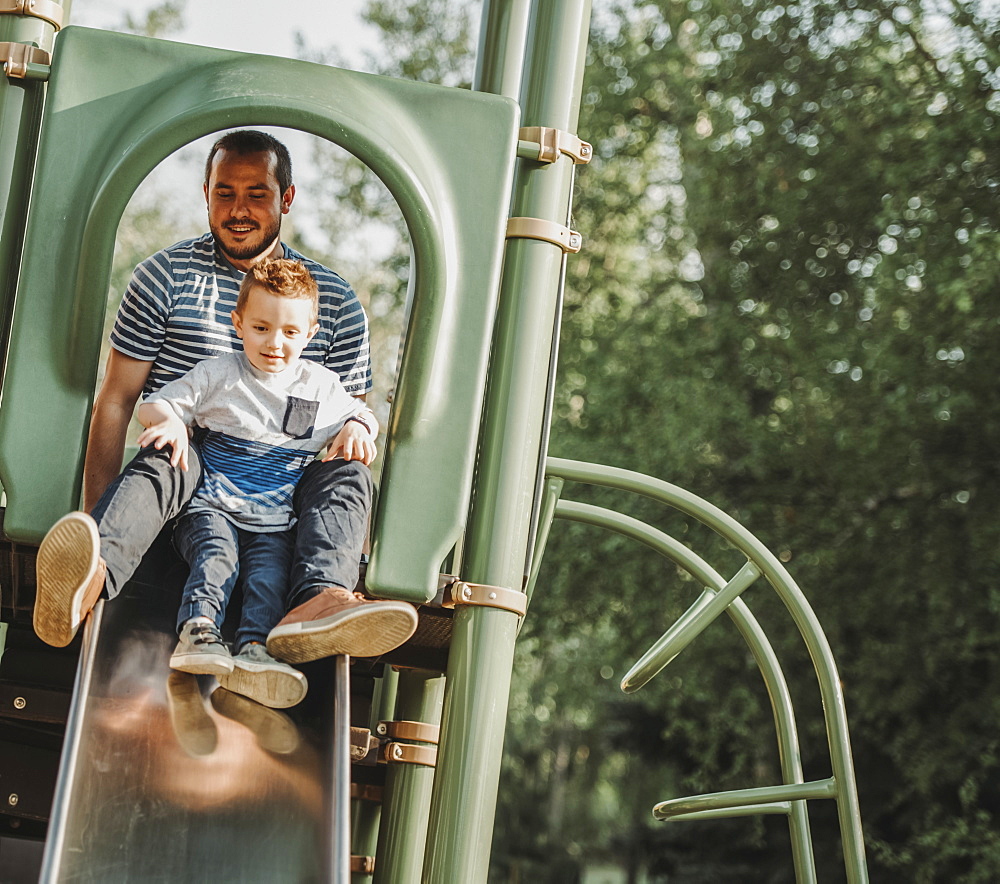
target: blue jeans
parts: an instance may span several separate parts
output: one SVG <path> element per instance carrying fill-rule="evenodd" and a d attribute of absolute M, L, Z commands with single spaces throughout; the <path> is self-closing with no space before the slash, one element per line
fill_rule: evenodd
<path fill-rule="evenodd" d="M 252 532 L 239 528 L 218 512 L 201 510 L 180 515 L 174 533 L 175 546 L 191 569 L 183 591 L 177 624 L 178 633 L 185 621 L 197 616 L 209 617 L 220 629 L 233 589 L 240 577 L 243 587 L 243 606 L 236 636 L 236 649 L 251 641 L 265 643 L 268 634 L 285 614 L 294 542 L 294 530 L 268 533 Z"/>
<path fill-rule="evenodd" d="M 296 487 L 292 504 L 297 517 L 288 608 L 307 602 L 324 587 L 336 586 L 351 589 L 356 585 L 372 495 L 372 480 L 369 468 L 357 461 L 332 460 L 326 463 L 315 461 L 305 469 Z M 189 447 L 189 468 L 187 473 L 169 465 L 170 449 L 158 451 L 150 446 L 142 449 L 108 488 L 92 511 L 101 535 L 101 554 L 107 564 L 106 597 L 115 598 L 137 569 L 140 560 L 161 530 L 182 512 L 202 481 L 202 465 L 196 443 Z"/>

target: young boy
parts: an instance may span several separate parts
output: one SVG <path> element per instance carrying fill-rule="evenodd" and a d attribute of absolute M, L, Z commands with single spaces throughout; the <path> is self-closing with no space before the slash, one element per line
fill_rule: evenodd
<path fill-rule="evenodd" d="M 148 397 L 138 410 L 138 418 L 146 428 L 138 438 L 139 445 L 171 449 L 170 464 L 186 471 L 190 425 L 196 429 L 205 479 L 175 527 L 175 545 L 191 567 L 178 618 L 179 639 L 169 666 L 186 672 L 216 674 L 224 687 L 278 708 L 298 703 L 308 690 L 303 674 L 270 656 L 265 646 L 266 637 L 285 612 L 289 573 L 294 550 L 292 498 L 297 478 L 318 452 L 328 447 L 324 460 L 340 457 L 369 464 L 375 455 L 376 421 L 361 401 L 347 393 L 335 373 L 298 357 L 317 330 L 317 285 L 307 269 L 298 261 L 280 259 L 256 263 L 245 276 L 231 318 L 244 350 L 204 361 Z M 239 575 L 243 574 L 244 604 L 236 637 L 237 657 L 233 659 L 219 632 L 230 595 Z M 388 603 L 401 607 L 397 616 L 415 619 L 411 605 Z M 65 518 L 90 518 L 78 513 Z"/>

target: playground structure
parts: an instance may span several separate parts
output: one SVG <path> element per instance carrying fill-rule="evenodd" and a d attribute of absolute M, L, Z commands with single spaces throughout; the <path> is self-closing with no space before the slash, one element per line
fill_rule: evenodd
<path fill-rule="evenodd" d="M 763 813 L 787 815 L 797 881 L 816 881 L 806 802 L 832 798 L 837 806 L 847 881 L 868 880 L 844 702 L 830 648 L 804 597 L 780 563 L 748 532 L 709 504 L 654 478 L 546 457 L 565 260 L 581 246 L 569 224 L 574 167 L 590 159 L 590 147 L 576 135 L 590 7 L 586 0 L 486 0 L 474 91 L 392 80 L 313 64 L 67 27 L 58 2 L 14 0 L 0 11 L 0 47 L 6 60 L 0 91 L 0 269 L 5 365 L 0 392 L 0 478 L 6 498 L 2 571 L 5 652 L 0 667 L 0 806 L 4 812 L 0 848 L 19 834 L 45 839 L 42 880 L 137 881 L 156 873 L 171 881 L 193 880 L 206 861 L 230 870 L 232 880 L 481 882 L 486 880 L 515 639 L 535 585 L 545 541 L 554 519 L 575 520 L 617 531 L 653 549 L 696 577 L 705 592 L 624 679 L 626 692 L 640 688 L 725 610 L 754 653 L 772 701 L 783 779 L 777 786 L 663 801 L 653 815 L 678 820 Z M 412 306 L 389 425 L 366 584 L 369 593 L 421 605 L 421 626 L 409 645 L 379 661 L 327 661 L 310 671 L 312 705 L 291 716 L 291 732 L 253 743 L 225 710 L 204 711 L 209 725 L 180 737 L 168 711 L 186 685 L 167 681 L 172 598 L 180 576 L 155 549 L 122 600 L 98 607 L 68 651 L 47 650 L 30 633 L 34 547 L 54 520 L 76 507 L 115 236 L 127 200 L 151 169 L 183 144 L 220 129 L 264 125 L 297 128 L 339 144 L 367 164 L 398 200 L 413 246 Z M 741 595 L 761 577 L 787 606 L 816 667 L 827 725 L 832 773 L 826 780 L 804 780 L 793 712 L 778 660 Z M 608 485 L 657 499 L 703 522 L 747 556 L 747 564 L 728 580 L 683 544 L 626 516 L 560 499 L 563 480 Z M 203 780 L 189 783 L 180 771 L 194 768 Z"/>

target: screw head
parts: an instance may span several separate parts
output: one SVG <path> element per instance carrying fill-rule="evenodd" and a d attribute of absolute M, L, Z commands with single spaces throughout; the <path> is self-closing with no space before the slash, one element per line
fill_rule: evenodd
<path fill-rule="evenodd" d="M 392 752 L 393 758 L 397 759 L 401 759 L 403 755 L 403 750 L 401 746 L 397 744 L 393 746 Z"/>
<path fill-rule="evenodd" d="M 13 701 L 14 709 L 22 710 L 26 707 L 27 703 L 23 697 L 16 697 Z"/>
<path fill-rule="evenodd" d="M 376 727 L 376 732 L 381 735 L 385 735 L 387 732 L 387 727 L 385 722 L 379 722 Z"/>
<path fill-rule="evenodd" d="M 19 797 L 17 793 L 11 793 L 8 797 L 8 803 L 11 807 L 18 805 Z"/>

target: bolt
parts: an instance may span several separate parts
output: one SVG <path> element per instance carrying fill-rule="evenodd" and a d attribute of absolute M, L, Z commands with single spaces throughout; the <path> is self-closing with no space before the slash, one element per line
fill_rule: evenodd
<path fill-rule="evenodd" d="M 470 600 L 473 594 L 471 586 L 465 585 L 462 591 L 462 597 L 466 600 Z"/>
<path fill-rule="evenodd" d="M 16 697 L 13 701 L 14 707 L 19 710 L 23 710 L 26 706 L 26 700 L 22 697 Z"/>
<path fill-rule="evenodd" d="M 394 759 L 401 759 L 403 756 L 403 749 L 401 745 L 397 744 L 393 746 L 392 753 Z"/>
<path fill-rule="evenodd" d="M 497 596 L 496 592 L 490 592 L 489 595 L 489 599 L 492 600 L 496 600 Z"/>
<path fill-rule="evenodd" d="M 15 793 L 11 793 L 8 798 L 8 804 L 13 807 L 17 805 L 19 800 L 19 796 Z"/>

